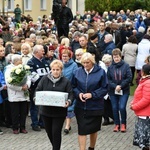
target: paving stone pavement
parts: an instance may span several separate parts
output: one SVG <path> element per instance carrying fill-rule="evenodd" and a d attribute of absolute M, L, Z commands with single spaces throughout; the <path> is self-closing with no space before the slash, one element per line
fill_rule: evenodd
<path fill-rule="evenodd" d="M 3 126 L 2 130 L 4 131 L 4 135 L 0 135 L 0 150 L 52 150 L 52 148 L 48 138 L 44 129 L 43 128 L 41 132 L 36 132 L 32 130 L 30 125 L 31 123 L 30 117 L 27 117 L 27 123 L 26 127 L 28 131 L 28 134 L 21 134 L 15 135 L 13 134 L 11 129 L 5 128 Z M 102 130 L 98 133 L 98 137 L 96 145 L 95 150 L 139 150 L 139 148 L 132 145 L 134 127 L 135 117 L 134 113 L 129 109 L 129 104 L 132 98 L 130 95 L 128 102 L 127 111 L 128 115 L 127 128 L 127 132 L 125 133 L 117 132 L 119 133 L 112 132 L 114 125 L 104 126 L 102 126 Z M 77 137 L 78 137 L 77 133 L 77 129 L 76 120 L 74 117 L 72 120 L 72 128 L 71 132 L 67 135 L 64 135 L 63 131 L 62 133 L 62 143 L 61 150 L 79 150 L 78 141 Z M 87 149 L 89 145 L 89 136 L 87 139 Z"/>

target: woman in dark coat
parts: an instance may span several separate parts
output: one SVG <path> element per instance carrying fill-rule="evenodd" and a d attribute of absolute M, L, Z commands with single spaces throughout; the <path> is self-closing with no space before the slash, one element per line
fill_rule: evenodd
<path fill-rule="evenodd" d="M 80 148 L 80 150 L 86 149 L 86 137 L 89 133 L 90 135 L 90 145 L 89 150 L 94 150 L 95 145 L 96 143 L 97 135 L 97 131 L 99 131 L 101 127 L 101 123 L 104 106 L 104 104 L 103 97 L 106 95 L 107 91 L 107 77 L 104 70 L 99 66 L 96 64 L 95 59 L 91 54 L 87 52 L 82 55 L 81 60 L 83 67 L 78 68 L 74 73 L 72 83 L 73 83 L 74 93 L 76 100 L 75 111 L 78 127 L 78 137 Z"/>
<path fill-rule="evenodd" d="M 36 89 L 36 91 L 53 91 L 64 92 L 68 93 L 68 101 L 67 99 L 66 104 L 64 107 L 50 106 L 41 106 L 40 113 L 42 116 L 47 134 L 53 147 L 53 150 L 60 150 L 61 144 L 61 133 L 64 121 L 67 115 L 67 107 L 72 104 L 73 96 L 72 87 L 70 81 L 64 77 L 62 75 L 63 64 L 62 63 L 60 60 L 55 60 L 50 64 L 51 70 L 51 72 L 47 75 L 44 76 L 40 81 Z"/>
<path fill-rule="evenodd" d="M 129 95 L 130 87 L 129 85 L 132 79 L 132 74 L 130 68 L 130 66 L 124 62 L 121 58 L 121 53 L 120 49 L 117 48 L 112 51 L 112 53 L 113 61 L 107 72 L 109 84 L 109 91 L 108 91 L 110 98 L 112 106 L 113 113 L 114 119 L 115 127 L 113 131 L 116 132 L 120 131 L 121 129 L 121 132 L 126 132 L 126 122 L 127 116 L 126 107 Z"/>

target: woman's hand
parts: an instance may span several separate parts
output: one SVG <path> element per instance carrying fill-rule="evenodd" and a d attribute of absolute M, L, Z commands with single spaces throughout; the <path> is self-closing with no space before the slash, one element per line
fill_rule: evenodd
<path fill-rule="evenodd" d="M 132 106 L 134 105 L 132 104 L 130 104 L 130 109 L 133 110 Z"/>
<path fill-rule="evenodd" d="M 84 95 L 83 93 L 83 98 L 86 100 L 92 98 L 92 94 L 90 93 L 85 93 Z"/>
<path fill-rule="evenodd" d="M 119 85 L 117 85 L 115 90 L 118 92 L 121 90 L 121 86 Z"/>
<path fill-rule="evenodd" d="M 5 85 L 4 84 L 3 89 L 7 89 L 7 86 Z"/>
<path fill-rule="evenodd" d="M 24 91 L 28 90 L 28 85 L 26 84 L 22 86 L 22 90 Z"/>
<path fill-rule="evenodd" d="M 82 102 L 86 102 L 85 98 L 82 96 L 85 94 L 81 93 L 80 92 L 79 97 Z"/>
<path fill-rule="evenodd" d="M 79 97 L 82 102 L 87 102 L 85 101 L 89 99 L 92 98 L 92 94 L 90 93 L 84 93 L 86 94 L 81 93 L 80 92 Z"/>
<path fill-rule="evenodd" d="M 71 102 L 67 101 L 65 103 L 65 107 L 64 105 L 65 108 L 69 107 L 70 103 Z"/>

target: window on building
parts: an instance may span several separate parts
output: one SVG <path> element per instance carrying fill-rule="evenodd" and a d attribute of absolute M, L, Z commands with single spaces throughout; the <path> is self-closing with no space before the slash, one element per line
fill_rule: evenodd
<path fill-rule="evenodd" d="M 13 11 L 14 9 L 14 0 L 7 0 L 7 10 L 9 11 Z"/>
<path fill-rule="evenodd" d="M 24 9 L 27 10 L 31 10 L 32 8 L 32 0 L 24 0 Z"/>
<path fill-rule="evenodd" d="M 41 9 L 40 7 L 41 10 L 46 10 L 46 0 L 40 0 L 40 5 Z"/>

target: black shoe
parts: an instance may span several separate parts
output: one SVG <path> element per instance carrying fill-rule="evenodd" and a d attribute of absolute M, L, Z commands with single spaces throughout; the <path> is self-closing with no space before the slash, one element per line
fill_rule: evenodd
<path fill-rule="evenodd" d="M 41 129 L 45 129 L 45 127 L 44 126 L 40 126 Z"/>
<path fill-rule="evenodd" d="M 94 150 L 94 148 L 89 147 L 88 150 Z"/>
<path fill-rule="evenodd" d="M 34 126 L 31 128 L 35 131 L 41 131 L 40 127 L 36 126 Z"/>
<path fill-rule="evenodd" d="M 64 133 L 67 134 L 68 134 L 71 129 L 71 125 L 69 129 L 64 129 Z"/>
<path fill-rule="evenodd" d="M 109 121 L 104 120 L 104 123 L 103 121 L 102 126 L 105 126 L 109 125 Z"/>

